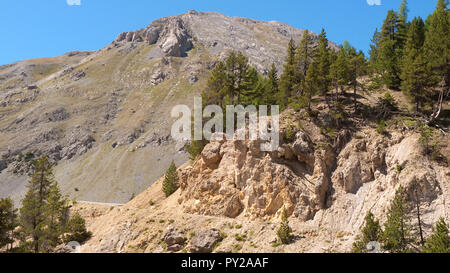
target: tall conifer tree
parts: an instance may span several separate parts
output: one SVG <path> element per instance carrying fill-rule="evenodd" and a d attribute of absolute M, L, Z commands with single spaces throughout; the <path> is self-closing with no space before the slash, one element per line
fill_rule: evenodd
<path fill-rule="evenodd" d="M 450 25 L 450 14 L 448 10 L 448 0 L 438 0 L 435 11 L 431 14 L 427 20 L 427 31 L 424 45 L 425 51 L 425 58 L 429 63 L 432 74 L 431 85 L 437 89 L 439 94 L 437 103 L 434 104 L 434 110 L 432 116 L 429 121 L 429 123 L 433 122 L 439 115 L 442 109 L 443 101 L 449 96 L 450 90 L 449 86 L 450 84 L 450 35 L 449 31 Z"/>
<path fill-rule="evenodd" d="M 440 217 L 440 220 L 436 223 L 436 227 L 434 228 L 433 229 L 433 233 L 426 241 L 426 243 L 423 249 L 423 252 L 428 253 L 450 253 L 450 239 L 449 228 L 444 219 Z"/>
<path fill-rule="evenodd" d="M 47 157 L 42 157 L 34 162 L 34 171 L 28 184 L 28 191 L 25 197 L 22 201 L 22 207 L 20 210 L 20 220 L 21 230 L 24 240 L 21 245 L 26 249 L 35 253 L 42 252 L 50 252 L 58 242 L 61 229 L 57 226 L 63 224 L 60 222 L 65 216 L 66 211 L 64 208 L 65 201 L 59 192 L 56 182 L 54 179 L 52 166 Z"/>
<path fill-rule="evenodd" d="M 316 53 L 317 71 L 317 76 L 319 83 L 319 90 L 320 94 L 326 96 L 329 90 L 330 86 L 330 80 L 329 76 L 330 72 L 330 51 L 328 45 L 328 40 L 324 29 L 323 28 L 319 38 L 318 48 Z M 326 98 L 327 102 L 328 102 L 327 96 Z"/>
<path fill-rule="evenodd" d="M 424 58 L 423 45 L 425 37 L 425 26 L 423 20 L 420 18 L 414 18 L 410 25 L 404 50 L 401 76 L 402 82 L 401 86 L 403 91 L 416 105 L 416 111 L 419 111 L 419 106 L 428 100 L 427 89 L 430 83 L 429 72 L 426 59 Z"/>
<path fill-rule="evenodd" d="M 384 225 L 384 230 L 382 235 L 383 247 L 386 250 L 392 253 L 408 252 L 410 249 L 410 243 L 413 241 L 411 237 L 411 230 L 410 219 L 408 215 L 408 205 L 406 199 L 406 193 L 403 187 L 400 186 L 396 193 L 393 201 L 389 210 L 387 214 L 387 220 Z"/>
<path fill-rule="evenodd" d="M 302 80 L 304 81 L 309 66 L 313 61 L 314 53 L 315 49 L 314 46 L 314 42 L 308 30 L 304 30 L 306 31 L 303 33 L 301 41 L 296 51 L 296 58 L 295 62 L 296 66 L 296 73 L 297 71 L 296 79 L 297 89 L 300 89 Z"/>
<path fill-rule="evenodd" d="M 389 10 L 381 30 L 381 37 L 378 49 L 377 50 L 377 61 L 376 67 L 384 84 L 386 84 L 389 88 L 398 89 L 400 85 L 400 55 L 402 48 L 402 40 L 399 36 L 398 30 L 399 26 L 399 18 L 398 13 L 393 10 Z"/>
<path fill-rule="evenodd" d="M 292 96 L 294 92 L 296 85 L 296 73 L 295 69 L 296 51 L 295 43 L 293 39 L 291 39 L 288 45 L 287 56 L 285 60 L 284 69 L 282 74 L 280 78 L 280 90 L 281 94 L 279 104 L 283 106 L 287 106 L 288 102 L 288 98 Z"/>
<path fill-rule="evenodd" d="M 2 198 L 0 201 L 0 250 L 3 249 L 6 251 L 10 251 L 14 242 L 15 238 L 14 230 L 18 225 L 18 220 L 17 209 L 14 209 L 13 203 L 10 198 Z"/>

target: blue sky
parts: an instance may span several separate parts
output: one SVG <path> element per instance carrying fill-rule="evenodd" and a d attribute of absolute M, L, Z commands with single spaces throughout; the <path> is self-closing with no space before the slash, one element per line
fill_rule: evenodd
<path fill-rule="evenodd" d="M 326 29 L 329 39 L 337 43 L 341 43 L 346 40 L 359 49 L 367 51 L 374 29 L 380 26 L 388 9 L 398 9 L 401 0 L 271 0 L 223 0 L 219 1 L 203 0 L 91 0 L 3 0 L 0 9 L 0 65 L 31 58 L 58 56 L 72 50 L 97 50 L 112 42 L 119 33 L 142 28 L 161 17 L 184 13 L 192 8 L 198 11 L 217 11 L 230 16 L 239 16 L 268 21 L 275 20 L 287 23 L 295 27 L 320 32 L 322 26 Z M 425 17 L 433 11 L 437 0 L 409 0 L 410 18 L 417 16 Z M 369 5 L 368 2 L 378 2 L 382 5 Z"/>

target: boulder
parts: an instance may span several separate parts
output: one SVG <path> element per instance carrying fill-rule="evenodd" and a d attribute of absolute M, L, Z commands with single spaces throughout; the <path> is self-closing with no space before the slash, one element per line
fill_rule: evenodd
<path fill-rule="evenodd" d="M 197 232 L 195 236 L 191 239 L 189 246 L 189 251 L 193 253 L 210 253 L 212 252 L 215 245 L 222 240 L 222 237 L 220 233 L 217 229 L 209 229 L 211 230 L 200 231 L 202 232 Z"/>
<path fill-rule="evenodd" d="M 169 227 L 165 232 L 162 237 L 161 240 L 167 245 L 167 249 L 170 251 L 175 252 L 180 250 L 184 244 L 185 243 L 185 239 L 181 233 L 176 229 L 172 227 Z"/>
<path fill-rule="evenodd" d="M 151 84 L 155 86 L 162 82 L 163 82 L 166 77 L 166 75 L 162 70 L 158 69 L 151 75 L 150 80 Z"/>
<path fill-rule="evenodd" d="M 201 154 L 203 160 L 208 167 L 213 168 L 219 163 L 220 159 L 221 159 L 220 154 L 221 143 L 219 142 L 212 142 L 207 145 L 204 148 Z"/>

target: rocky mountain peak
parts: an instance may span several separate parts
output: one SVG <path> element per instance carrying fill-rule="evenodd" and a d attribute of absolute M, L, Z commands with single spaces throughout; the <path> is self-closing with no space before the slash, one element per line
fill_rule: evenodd
<path fill-rule="evenodd" d="M 151 45 L 157 43 L 164 56 L 182 57 L 186 56 L 186 52 L 193 47 L 192 39 L 180 17 L 175 16 L 159 19 L 147 27 L 141 30 L 133 32 L 126 32 L 122 33 L 117 37 L 116 42 L 145 42 Z"/>
<path fill-rule="evenodd" d="M 269 68 L 271 64 L 275 63 L 278 69 L 282 70 L 283 59 L 276 56 L 284 56 L 287 44 L 291 38 L 298 42 L 302 37 L 304 30 L 294 28 L 286 24 L 274 21 L 267 22 L 239 17 L 229 17 L 223 14 L 215 12 L 199 12 L 192 10 L 184 14 L 158 19 L 145 28 L 137 31 L 121 33 L 116 39 L 115 43 L 139 43 L 144 42 L 150 45 L 157 44 L 162 52 L 163 56 L 184 57 L 187 53 L 196 43 L 207 50 L 213 55 L 217 54 L 220 59 L 224 59 L 229 51 L 240 51 L 244 53 L 258 70 L 262 72 Z M 312 34 L 314 39 L 318 38 L 318 34 Z M 336 47 L 335 43 L 330 45 Z"/>

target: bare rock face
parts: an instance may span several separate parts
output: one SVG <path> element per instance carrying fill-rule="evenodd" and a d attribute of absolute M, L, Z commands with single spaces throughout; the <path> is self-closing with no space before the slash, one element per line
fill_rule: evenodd
<path fill-rule="evenodd" d="M 151 45 L 156 43 L 159 37 L 160 31 L 161 30 L 157 27 L 153 26 L 149 26 L 149 27 L 145 29 L 143 35 L 147 43 Z"/>
<path fill-rule="evenodd" d="M 164 24 L 165 26 L 162 30 L 160 36 L 160 43 L 159 45 L 162 51 L 165 56 L 182 57 L 186 56 L 186 52 L 192 48 L 193 46 L 190 36 L 181 19 L 175 17 L 173 18 L 169 18 Z"/>
<path fill-rule="evenodd" d="M 333 180 L 343 187 L 346 192 L 351 193 L 356 193 L 361 186 L 376 179 L 377 174 L 386 174 L 387 170 L 386 161 L 386 155 L 387 149 L 390 145 L 394 145 L 401 140 L 401 136 L 396 136 L 391 139 L 391 143 L 389 143 L 381 136 L 374 135 L 370 141 L 366 140 L 354 140 L 342 150 L 338 158 L 337 168 L 333 175 Z"/>
<path fill-rule="evenodd" d="M 121 33 L 117 36 L 116 41 L 116 42 L 120 42 L 126 39 L 127 33 L 128 32 L 124 32 L 122 33 Z"/>
<path fill-rule="evenodd" d="M 129 32 L 126 34 L 126 38 L 125 38 L 127 42 L 131 42 L 132 41 L 134 36 L 134 32 Z"/>
<path fill-rule="evenodd" d="M 198 232 L 197 232 L 193 238 L 191 238 L 190 242 L 188 247 L 190 252 L 195 253 L 210 253 L 212 252 L 214 247 L 218 242 L 222 240 L 222 238 L 220 232 L 216 229 L 212 229 L 204 231 Z"/>
<path fill-rule="evenodd" d="M 415 170 L 413 166 L 424 160 L 417 148 L 417 136 L 394 131 L 389 139 L 368 129 L 363 137 L 353 137 L 349 131 L 341 130 L 332 142 L 325 146 L 313 145 L 323 140 L 320 135 L 307 133 L 321 130 L 315 125 L 310 123 L 308 131 L 299 131 L 290 143 L 281 143 L 278 150 L 270 153 L 260 151 L 258 141 L 221 141 L 213 139 L 204 149 L 201 155 L 191 166 L 180 171 L 180 184 L 181 190 L 179 202 L 186 213 L 253 219 L 269 219 L 279 216 L 284 206 L 289 214 L 303 221 L 321 221 L 322 217 L 330 217 L 329 221 L 335 222 L 330 215 L 339 214 L 340 219 L 347 219 L 345 215 L 359 215 L 358 210 L 371 204 L 384 203 L 376 215 L 383 215 L 388 207 L 392 197 L 400 184 L 407 190 L 412 201 L 416 189 L 420 190 L 422 202 L 439 203 L 442 198 L 442 174 L 434 173 L 430 163 Z M 348 230 L 356 230 L 355 221 L 362 221 L 364 217 L 354 216 L 349 223 L 341 222 L 343 226 L 354 225 Z M 406 168 L 400 173 L 397 169 L 398 164 Z"/>
<path fill-rule="evenodd" d="M 347 161 L 343 164 L 342 169 L 343 167 L 342 172 L 338 173 L 339 175 L 338 180 L 340 183 L 344 188 L 346 192 L 352 193 L 356 193 L 356 192 L 362 184 L 361 183 L 361 167 L 359 159 L 355 156 L 354 156 L 350 158 L 349 157 L 349 161 Z"/>
<path fill-rule="evenodd" d="M 307 134 L 301 131 L 297 133 L 295 142 L 292 144 L 290 149 L 297 158 L 299 162 L 303 162 L 310 166 L 314 166 L 314 155 L 313 157 L 314 152 L 312 148 L 312 145 L 311 140 Z"/>
<path fill-rule="evenodd" d="M 70 159 L 75 156 L 79 156 L 85 153 L 90 149 L 91 149 L 95 141 L 94 137 L 92 136 L 90 132 L 79 127 L 76 127 L 71 130 L 67 137 L 67 143 L 61 151 L 60 157 L 64 159 Z"/>
<path fill-rule="evenodd" d="M 72 80 L 77 81 L 85 77 L 86 75 L 84 71 L 80 70 L 78 71 L 77 71 L 71 76 Z"/>
<path fill-rule="evenodd" d="M 212 140 L 204 149 L 200 159 L 195 162 L 192 167 L 181 171 L 180 180 L 182 191 L 179 201 L 183 206 L 186 212 L 229 217 L 233 218 L 243 214 L 251 218 L 263 217 L 270 218 L 279 215 L 283 207 L 287 208 L 289 214 L 306 220 L 311 218 L 318 210 L 324 206 L 325 193 L 329 184 L 326 175 L 326 168 L 312 173 L 310 169 L 314 167 L 315 155 L 311 141 L 307 141 L 307 136 L 299 132 L 295 143 L 296 149 L 288 145 L 283 146 L 287 150 L 295 150 L 292 154 L 292 161 L 280 159 L 278 151 L 271 153 L 260 152 L 260 141 L 226 141 Z M 317 157 L 317 163 L 322 160 Z"/>
<path fill-rule="evenodd" d="M 157 43 L 164 56 L 181 57 L 186 56 L 186 52 L 193 48 L 192 39 L 183 21 L 180 17 L 166 17 L 168 18 L 163 18 L 156 21 L 146 28 L 142 30 L 134 32 L 122 33 L 117 37 L 116 42 L 124 42 L 122 41 L 137 43 L 145 41 L 150 45 Z"/>

